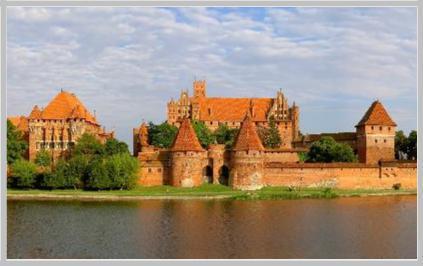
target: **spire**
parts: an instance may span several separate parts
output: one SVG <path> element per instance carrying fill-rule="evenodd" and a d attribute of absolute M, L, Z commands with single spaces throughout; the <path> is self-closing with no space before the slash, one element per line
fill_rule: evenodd
<path fill-rule="evenodd" d="M 35 105 L 29 116 L 29 119 L 40 119 L 42 114 L 42 113 L 37 105 Z"/>
<path fill-rule="evenodd" d="M 359 122 L 356 126 L 373 125 L 375 125 L 396 126 L 396 124 L 391 118 L 386 110 L 382 104 L 379 100 L 375 100 L 366 112 L 362 119 Z"/>
<path fill-rule="evenodd" d="M 200 144 L 198 139 L 189 119 L 188 118 L 184 118 L 173 143 L 171 149 L 171 151 L 204 151 Z"/>
<path fill-rule="evenodd" d="M 255 124 L 252 121 L 250 112 L 247 112 L 238 134 L 236 138 L 233 150 L 238 151 L 242 151 L 255 150 L 260 151 L 264 150 L 264 148 L 259 137 L 257 133 Z"/>

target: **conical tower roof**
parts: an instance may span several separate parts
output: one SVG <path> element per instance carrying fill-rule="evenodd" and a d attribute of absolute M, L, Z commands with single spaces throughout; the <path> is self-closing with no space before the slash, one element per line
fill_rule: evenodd
<path fill-rule="evenodd" d="M 391 118 L 382 104 L 382 103 L 377 100 L 378 101 L 374 101 L 367 111 L 363 117 L 356 126 L 356 127 L 360 126 L 369 125 L 377 125 L 392 126 L 396 126 L 396 124 Z"/>
<path fill-rule="evenodd" d="M 259 137 L 257 133 L 255 124 L 252 121 L 251 116 L 251 112 L 247 112 L 247 114 L 242 123 L 241 127 L 237 136 L 233 150 L 238 151 L 242 151 L 255 150 L 260 151 L 264 150 L 264 148 Z"/>
<path fill-rule="evenodd" d="M 37 105 L 35 105 L 29 116 L 29 119 L 41 119 L 42 112 L 41 111 Z"/>
<path fill-rule="evenodd" d="M 204 150 L 201 146 L 199 141 L 193 128 L 189 119 L 188 118 L 184 118 L 177 134 L 171 148 L 171 151 L 204 151 Z"/>

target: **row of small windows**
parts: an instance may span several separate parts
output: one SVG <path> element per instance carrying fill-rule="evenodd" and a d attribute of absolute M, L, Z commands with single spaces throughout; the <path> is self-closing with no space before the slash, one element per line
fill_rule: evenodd
<path fill-rule="evenodd" d="M 153 171 L 153 169 L 152 168 L 148 168 L 148 173 L 152 173 Z M 157 168 L 157 172 L 160 173 L 162 172 L 162 169 L 161 168 Z"/>
<path fill-rule="evenodd" d="M 383 142 L 386 143 L 388 141 L 385 139 L 383 139 Z M 374 143 L 378 143 L 378 139 L 373 140 L 376 142 Z"/>
<path fill-rule="evenodd" d="M 36 150 L 45 149 L 67 149 L 71 148 L 74 144 L 73 142 L 37 142 L 36 145 Z"/>
<path fill-rule="evenodd" d="M 379 126 L 379 130 L 382 131 L 383 130 L 383 126 Z M 371 130 L 374 130 L 374 126 L 371 126 Z M 388 131 L 391 131 L 391 127 L 388 127 Z"/>

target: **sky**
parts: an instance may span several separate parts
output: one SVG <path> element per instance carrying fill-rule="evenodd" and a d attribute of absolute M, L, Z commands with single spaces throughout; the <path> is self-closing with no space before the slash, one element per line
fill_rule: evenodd
<path fill-rule="evenodd" d="M 137 127 L 144 121 L 162 122 L 166 120 L 166 103 L 172 98 L 178 98 L 182 89 L 191 89 L 194 78 L 207 80 L 207 95 L 215 97 L 275 97 L 277 90 L 282 89 L 290 104 L 294 101 L 300 108 L 300 131 L 306 133 L 355 131 L 354 127 L 374 100 L 380 100 L 401 129 L 407 133 L 417 127 L 417 10 L 411 7 L 341 8 L 223 8 L 79 7 L 55 8 L 33 7 L 7 7 L 7 115 L 29 115 L 34 105 L 45 106 L 62 89 L 73 92 L 108 130 L 115 130 L 117 138 L 132 146 L 132 128 Z"/>

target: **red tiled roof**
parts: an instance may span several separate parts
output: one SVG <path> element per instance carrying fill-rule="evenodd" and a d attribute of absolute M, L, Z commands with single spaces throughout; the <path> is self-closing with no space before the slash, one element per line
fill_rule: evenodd
<path fill-rule="evenodd" d="M 13 125 L 19 130 L 23 132 L 27 132 L 29 130 L 28 127 L 28 118 L 24 116 L 12 116 L 14 117 L 9 117 L 6 119 L 10 120 Z"/>
<path fill-rule="evenodd" d="M 62 90 L 47 106 L 41 113 L 41 119 L 57 119 L 78 118 L 82 118 L 92 123 L 97 124 L 96 118 L 91 115 L 82 103 L 73 93 L 69 93 Z"/>
<path fill-rule="evenodd" d="M 383 106 L 379 101 L 374 101 L 365 114 L 358 124 L 355 126 L 372 125 L 379 125 L 392 126 L 396 126 L 396 124 L 391 118 L 384 107 Z"/>
<path fill-rule="evenodd" d="M 264 148 L 259 137 L 257 133 L 255 124 L 252 121 L 250 112 L 247 112 L 247 115 L 246 115 L 244 120 L 241 125 L 239 132 L 235 141 L 235 146 L 234 144 L 233 150 L 237 151 L 244 150 L 244 151 L 253 150 L 261 151 L 265 149 Z"/>
<path fill-rule="evenodd" d="M 42 113 L 42 112 L 37 105 L 35 105 L 29 116 L 29 119 L 41 119 Z"/>
<path fill-rule="evenodd" d="M 203 148 L 201 146 L 194 130 L 189 119 L 188 118 L 184 118 L 173 143 L 171 149 L 173 151 L 203 151 Z"/>
<path fill-rule="evenodd" d="M 246 113 L 249 109 L 251 103 L 253 107 L 253 116 L 251 117 L 253 121 L 267 121 L 267 117 L 266 115 L 272 106 L 273 100 L 272 98 L 202 98 L 204 99 L 199 99 L 200 103 L 200 120 L 205 121 L 236 121 L 241 122 L 244 118 Z"/>

